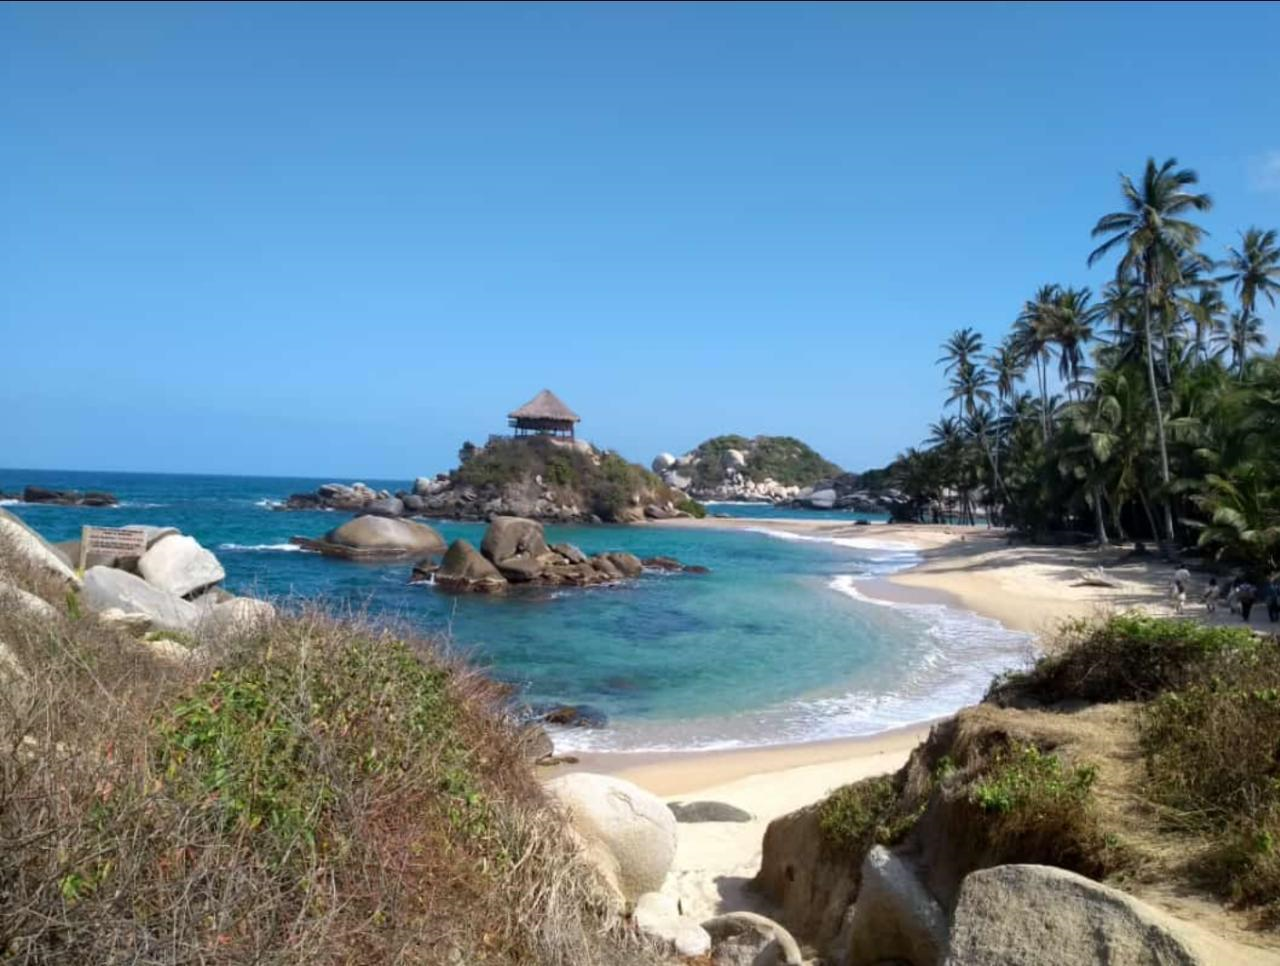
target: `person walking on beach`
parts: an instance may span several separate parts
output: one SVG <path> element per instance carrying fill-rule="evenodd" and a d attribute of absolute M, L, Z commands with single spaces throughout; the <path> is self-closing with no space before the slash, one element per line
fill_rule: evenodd
<path fill-rule="evenodd" d="M 1242 579 L 1237 585 L 1234 592 L 1240 607 L 1240 612 L 1244 622 L 1249 623 L 1251 611 L 1256 599 L 1257 593 L 1256 587 L 1246 579 Z"/>
<path fill-rule="evenodd" d="M 1211 614 L 1216 612 L 1217 607 L 1221 592 L 1216 577 L 1210 577 L 1207 589 L 1203 597 L 1206 612 Z"/>
<path fill-rule="evenodd" d="M 1170 592 L 1173 600 L 1175 613 L 1182 614 L 1184 610 L 1187 590 L 1190 579 L 1190 572 L 1183 566 L 1179 566 L 1173 576 Z"/>
<path fill-rule="evenodd" d="M 1263 597 L 1270 622 L 1275 623 L 1280 619 L 1280 587 L 1277 583 L 1278 574 L 1272 574 L 1267 581 L 1263 589 Z"/>

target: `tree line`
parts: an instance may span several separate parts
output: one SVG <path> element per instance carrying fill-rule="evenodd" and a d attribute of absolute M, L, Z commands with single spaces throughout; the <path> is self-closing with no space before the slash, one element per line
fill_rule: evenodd
<path fill-rule="evenodd" d="M 947 380 L 947 406 L 923 445 L 903 452 L 888 469 L 889 480 L 903 495 L 906 516 L 919 520 L 947 518 L 974 523 L 980 515 L 1039 537 L 1058 531 L 1087 530 L 1102 545 L 1114 539 L 1152 540 L 1168 547 L 1196 544 L 1215 554 L 1271 570 L 1280 560 L 1280 359 L 1268 353 L 1259 308 L 1274 305 L 1280 288 L 1280 242 L 1275 231 L 1250 226 L 1216 258 L 1205 250 L 1206 233 L 1195 219 L 1213 204 L 1191 169 L 1149 159 L 1138 181 L 1121 175 L 1122 207 L 1097 219 L 1087 265 L 1114 263 L 1115 275 L 1096 296 L 1088 287 L 1043 284 L 1020 306 L 1005 337 L 990 347 L 973 327 L 957 330 L 945 341 L 939 361 Z"/>

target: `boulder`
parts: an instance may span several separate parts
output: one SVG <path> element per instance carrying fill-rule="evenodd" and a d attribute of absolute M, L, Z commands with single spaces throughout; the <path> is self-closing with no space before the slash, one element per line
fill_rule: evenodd
<path fill-rule="evenodd" d="M 752 819 L 752 814 L 726 803 L 713 801 L 698 801 L 689 803 L 673 802 L 668 806 L 679 823 L 731 822 L 736 823 L 747 822 Z"/>
<path fill-rule="evenodd" d="M 816 509 L 831 509 L 835 507 L 837 496 L 836 491 L 831 488 L 825 488 L 816 490 L 804 498 L 803 502 L 810 507 Z"/>
<path fill-rule="evenodd" d="M 705 955 L 711 949 L 711 938 L 698 922 L 681 914 L 678 901 L 674 897 L 658 892 L 649 892 L 640 896 L 636 902 L 632 920 L 641 933 L 665 945 L 681 956 L 694 957 Z"/>
<path fill-rule="evenodd" d="M 632 903 L 645 893 L 660 890 L 674 859 L 677 835 L 675 818 L 659 798 L 631 783 L 616 777 L 582 772 L 563 776 L 546 784 L 546 791 L 564 807 L 572 826 L 583 839 L 600 847 L 610 856 L 617 870 L 601 870 L 608 874 L 616 871 L 616 882 L 626 900 Z"/>
<path fill-rule="evenodd" d="M 269 625 L 277 616 L 275 607 L 267 601 L 245 597 L 237 597 L 225 601 L 213 603 L 204 613 L 200 622 L 200 630 L 214 635 L 239 636 L 251 634 Z"/>
<path fill-rule="evenodd" d="M 198 607 L 175 594 L 152 585 L 140 577 L 122 570 L 99 566 L 88 569 L 84 575 L 82 598 L 88 610 L 99 613 L 117 609 L 131 615 L 144 614 L 155 628 L 185 633 L 193 629 L 200 619 L 202 613 Z"/>
<path fill-rule="evenodd" d="M 613 581 L 620 580 L 623 576 L 621 572 L 608 555 L 603 554 L 592 557 L 589 561 L 591 565 L 601 576 L 604 580 Z"/>
<path fill-rule="evenodd" d="M 146 636 L 139 641 L 140 645 L 158 660 L 169 664 L 180 665 L 196 660 L 200 655 L 199 649 L 193 649 L 182 643 L 171 638 L 162 636 Z"/>
<path fill-rule="evenodd" d="M 424 557 L 445 552 L 446 542 L 435 529 L 419 522 L 373 515 L 361 515 L 330 531 L 320 543 L 327 544 L 336 549 L 336 555 L 379 557 Z M 354 553 L 342 554 L 343 549 Z"/>
<path fill-rule="evenodd" d="M 736 468 L 740 469 L 745 467 L 747 463 L 747 456 L 743 451 L 736 449 L 726 449 L 723 454 L 722 461 L 723 468 Z"/>
<path fill-rule="evenodd" d="M 488 593 L 503 592 L 508 586 L 508 580 L 466 540 L 458 539 L 451 544 L 434 576 L 435 585 L 446 591 Z"/>
<path fill-rule="evenodd" d="M 547 724 L 552 724 L 563 727 L 592 728 L 599 728 L 607 726 L 607 715 L 587 705 L 555 705 L 534 709 L 538 720 Z"/>
<path fill-rule="evenodd" d="M 527 724 L 517 733 L 517 739 L 525 760 L 532 762 L 537 762 L 554 755 L 554 743 L 544 728 L 536 724 Z"/>
<path fill-rule="evenodd" d="M 520 583 L 537 581 L 545 575 L 546 567 L 542 561 L 525 553 L 496 562 L 498 569 L 511 583 Z"/>
<path fill-rule="evenodd" d="M 35 531 L 17 517 L 0 508 L 0 546 L 4 546 L 22 563 L 73 586 L 80 586 L 80 579 L 54 548 Z"/>
<path fill-rule="evenodd" d="M 136 573 L 140 555 L 123 556 L 100 552 L 94 552 L 89 554 L 85 562 L 85 568 L 102 565 L 125 569 Z M 157 542 L 166 537 L 180 534 L 176 528 L 137 524 L 126 524 L 127 529 L 142 529 L 146 534 L 145 548 L 149 549 Z M 57 543 L 53 545 L 73 569 L 79 567 L 81 544 L 79 538 Z"/>
<path fill-rule="evenodd" d="M 588 558 L 576 545 L 565 543 L 560 543 L 551 545 L 550 550 L 558 554 L 572 564 L 582 564 L 587 562 Z"/>
<path fill-rule="evenodd" d="M 406 509 L 405 504 L 401 499 L 393 496 L 385 496 L 373 500 L 364 505 L 363 513 L 388 517 L 398 517 L 403 515 Z"/>
<path fill-rule="evenodd" d="M 483 537 L 480 551 L 488 560 L 498 563 L 521 554 L 536 557 L 546 554 L 549 549 L 546 543 L 542 526 L 534 520 L 509 516 L 495 516 L 490 522 Z"/>
<path fill-rule="evenodd" d="M 682 570 L 683 566 L 677 559 L 666 556 L 645 557 L 641 562 L 644 568 L 668 572 L 677 572 Z"/>
<path fill-rule="evenodd" d="M 677 459 L 674 455 L 664 452 L 655 457 L 651 465 L 652 471 L 660 475 L 673 467 L 677 464 Z"/>
<path fill-rule="evenodd" d="M 142 635 L 152 628 L 152 620 L 148 615 L 138 612 L 129 612 L 117 607 L 112 607 L 96 613 L 97 620 L 102 624 L 130 635 Z"/>
<path fill-rule="evenodd" d="M 16 612 L 29 620 L 47 623 L 58 621 L 59 610 L 43 599 L 0 577 L 0 610 Z"/>
<path fill-rule="evenodd" d="M 1118 966 L 1203 966 L 1260 961 L 1247 951 L 1182 922 L 1122 892 L 1066 870 L 1041 865 L 1004 865 L 973 872 L 964 879 L 954 915 L 944 966 L 965 966 L 977 962 L 1014 966 L 1037 966 L 1047 961 L 1048 950 L 1055 966 L 1092 966 L 1101 962 Z"/>
<path fill-rule="evenodd" d="M 803 966 L 805 961 L 798 943 L 786 929 L 767 917 L 750 912 L 740 911 L 720 915 L 702 923 L 703 928 L 712 939 L 711 961 L 714 966 Z"/>
<path fill-rule="evenodd" d="M 403 506 L 404 512 L 411 513 L 421 513 L 426 507 L 426 503 L 423 497 L 415 494 L 406 494 L 399 498 Z"/>
<path fill-rule="evenodd" d="M 421 498 L 432 495 L 433 491 L 432 486 L 432 480 L 425 477 L 419 477 L 414 480 L 412 491 L 413 495 Z"/>
<path fill-rule="evenodd" d="M 871 847 L 862 865 L 861 882 L 853 912 L 846 963 L 850 966 L 871 966 L 882 961 L 899 959 L 920 966 L 938 963 L 945 952 L 948 936 L 948 920 L 941 906 L 925 887 L 910 864 L 880 845 Z"/>
<path fill-rule="evenodd" d="M 225 571 L 213 553 L 203 547 L 191 536 L 171 536 L 157 542 L 138 559 L 138 571 L 147 582 L 160 589 L 184 597 L 221 582 L 226 576 Z"/>
<path fill-rule="evenodd" d="M 614 567 L 626 577 L 631 578 L 639 577 L 643 574 L 644 568 L 639 558 L 629 552 L 613 552 L 606 555 Z"/>
<path fill-rule="evenodd" d="M 767 826 L 763 840 L 761 866 L 753 882 L 755 887 L 778 908 L 780 921 L 795 934 L 802 936 L 820 950 L 827 950 L 840 932 L 846 911 L 857 893 L 860 880 L 860 865 L 833 853 L 824 840 L 819 821 L 819 805 L 814 804 L 775 819 Z"/>

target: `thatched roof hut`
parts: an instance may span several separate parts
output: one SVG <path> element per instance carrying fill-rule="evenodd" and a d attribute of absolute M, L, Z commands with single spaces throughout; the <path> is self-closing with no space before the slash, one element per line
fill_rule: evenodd
<path fill-rule="evenodd" d="M 509 425 L 515 429 L 517 436 L 536 434 L 574 437 L 575 423 L 580 422 L 580 417 L 574 412 L 550 390 L 544 389 L 528 402 L 514 411 L 508 414 Z"/>

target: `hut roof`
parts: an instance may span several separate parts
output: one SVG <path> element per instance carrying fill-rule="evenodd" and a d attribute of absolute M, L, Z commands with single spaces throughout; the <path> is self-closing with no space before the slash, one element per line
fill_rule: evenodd
<path fill-rule="evenodd" d="M 508 414 L 511 419 L 540 419 L 576 422 L 580 421 L 580 417 L 574 412 L 550 390 L 544 389 L 531 400 L 516 410 Z"/>

